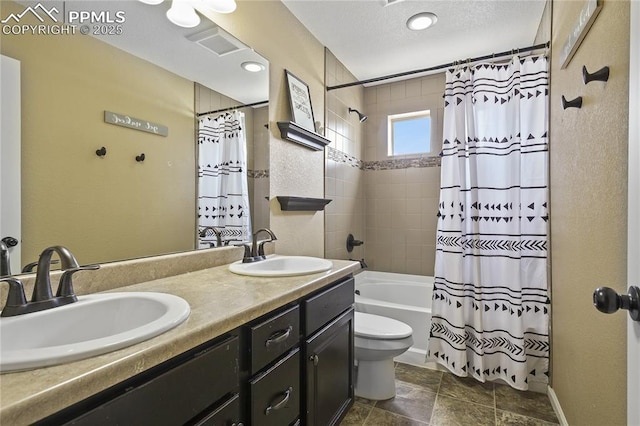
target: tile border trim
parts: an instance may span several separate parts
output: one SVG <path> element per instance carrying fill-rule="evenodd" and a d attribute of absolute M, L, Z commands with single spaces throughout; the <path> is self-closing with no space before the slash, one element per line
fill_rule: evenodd
<path fill-rule="evenodd" d="M 364 171 L 368 170 L 371 171 L 399 169 L 432 167 L 439 167 L 441 164 L 441 158 L 436 156 L 396 159 L 373 161 L 365 162 L 336 149 L 330 147 L 326 147 L 328 161 L 333 161 L 337 163 L 344 163 Z"/>

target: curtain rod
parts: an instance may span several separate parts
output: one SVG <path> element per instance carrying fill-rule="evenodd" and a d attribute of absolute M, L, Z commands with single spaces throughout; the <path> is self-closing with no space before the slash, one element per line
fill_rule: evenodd
<path fill-rule="evenodd" d="M 251 107 L 257 106 L 262 104 L 266 104 L 270 101 L 266 100 L 264 101 L 256 102 L 252 103 L 239 105 L 231 107 L 224 108 L 196 114 L 197 117 L 200 117 L 206 115 L 223 112 L 229 111 L 242 108 Z"/>
<path fill-rule="evenodd" d="M 410 71 L 374 78 L 348 83 L 333 86 L 329 86 L 325 89 L 328 91 L 360 85 L 382 81 L 395 78 L 434 71 L 454 66 L 458 64 L 470 62 L 476 62 L 489 59 L 494 59 L 500 57 L 536 50 L 549 47 L 550 43 L 549 42 L 522 48 L 514 49 L 509 51 L 462 60 L 422 69 Z"/>

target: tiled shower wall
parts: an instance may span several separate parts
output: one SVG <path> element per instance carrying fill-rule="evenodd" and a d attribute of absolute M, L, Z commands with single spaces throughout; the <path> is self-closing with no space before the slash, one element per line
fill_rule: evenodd
<path fill-rule="evenodd" d="M 364 124 L 360 123 L 356 114 L 348 112 L 349 107 L 363 111 L 363 89 L 360 85 L 355 87 L 329 91 L 326 95 L 326 126 L 324 134 L 331 142 L 325 150 L 325 197 L 334 200 L 325 208 L 325 257 L 337 259 L 365 259 L 365 246 L 356 247 L 352 253 L 348 253 L 346 247 L 347 236 L 351 233 L 356 239 L 363 240 L 365 231 L 364 216 L 364 173 L 362 166 Z M 332 53 L 326 50 L 326 60 L 325 79 L 327 87 L 357 80 L 335 57 Z"/>
<path fill-rule="evenodd" d="M 445 84 L 444 73 L 366 88 L 364 90 L 364 109 L 370 118 L 366 123 L 364 160 L 365 176 L 365 221 L 366 261 L 372 270 L 433 276 L 440 179 L 440 159 L 438 155 L 441 149 L 442 133 L 443 98 Z M 432 153 L 428 155 L 396 157 L 387 157 L 387 115 L 430 109 L 432 118 L 431 135 Z"/>
<path fill-rule="evenodd" d="M 332 142 L 325 150 L 325 197 L 334 200 L 326 207 L 325 218 L 326 237 L 325 254 L 327 258 L 348 259 L 364 259 L 371 270 L 424 275 L 433 275 L 440 179 L 440 159 L 438 155 L 441 149 L 444 81 L 444 73 L 365 88 L 358 86 L 327 92 L 327 118 L 325 134 Z M 432 124 L 432 154 L 391 158 L 387 156 L 387 115 L 426 110 L 431 110 Z M 330 53 L 326 50 L 326 85 L 330 86 L 358 80 Z M 349 233 L 365 243 L 348 254 L 346 248 L 346 239 Z M 369 117 L 365 123 L 359 123 L 357 115 L 347 113 L 349 107 L 356 108 Z"/>
<path fill-rule="evenodd" d="M 268 124 L 268 106 L 257 108 L 244 108 L 247 144 L 248 186 L 252 217 L 252 227 L 254 231 L 269 226 L 269 205 L 268 201 L 269 195 L 269 130 L 264 126 Z M 196 83 L 195 88 L 195 112 L 199 113 L 217 110 L 238 105 L 241 103 L 218 92 Z"/>

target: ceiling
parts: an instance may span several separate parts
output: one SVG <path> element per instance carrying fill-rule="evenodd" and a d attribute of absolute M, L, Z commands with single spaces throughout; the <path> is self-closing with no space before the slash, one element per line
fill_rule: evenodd
<path fill-rule="evenodd" d="M 396 0 L 388 4 L 391 0 L 282 0 L 285 5 L 310 32 L 324 45 L 360 80 L 426 68 L 456 61 L 533 45 L 543 12 L 546 0 Z M 438 16 L 437 24 L 423 31 L 412 31 L 405 26 L 409 17 L 420 12 L 432 12 Z"/>
<path fill-rule="evenodd" d="M 213 22 L 201 16 L 201 23 L 195 28 L 183 28 L 173 24 L 166 18 L 166 12 L 172 4 L 169 0 L 157 5 L 150 5 L 137 1 L 106 1 L 87 0 L 73 2 L 73 7 L 78 7 L 80 11 L 84 5 L 86 10 L 125 10 L 127 19 L 123 24 L 123 35 L 115 35 L 96 36 L 103 41 L 162 67 L 185 78 L 199 83 L 243 103 L 252 103 L 268 100 L 269 74 L 267 60 L 232 36 L 218 28 Z M 233 52 L 220 56 L 189 39 L 208 30 L 218 29 L 229 39 L 235 40 L 241 47 Z M 240 64 L 246 61 L 257 61 L 265 65 L 266 69 L 258 73 L 250 73 L 240 68 Z"/>
<path fill-rule="evenodd" d="M 546 0 L 281 0 L 284 4 L 320 42 L 324 45 L 360 80 L 430 67 L 454 61 L 532 45 L 541 19 Z M 122 24 L 123 34 L 98 36 L 101 40 L 193 81 L 197 82 L 244 103 L 260 102 L 268 98 L 269 77 L 268 61 L 246 46 L 229 55 L 219 56 L 188 39 L 192 36 L 217 26 L 205 17 L 196 28 L 181 28 L 169 22 L 164 15 L 171 4 L 169 0 L 154 6 L 131 0 L 77 0 L 72 2 L 48 1 L 46 5 L 57 4 L 60 10 L 67 9 L 101 11 L 125 11 L 126 21 Z M 407 18 L 418 12 L 434 12 L 438 17 L 437 25 L 423 31 L 411 31 L 405 25 Z M 239 64 L 248 60 L 260 61 L 267 66 L 265 71 L 253 74 L 240 69 Z M 39 1 L 17 0 L 24 6 L 35 6 Z"/>
<path fill-rule="evenodd" d="M 231 36 L 225 35 L 239 44 L 240 48 L 231 53 L 220 56 L 188 39 L 193 36 L 208 30 L 217 29 L 216 24 L 201 16 L 201 23 L 195 28 L 182 28 L 171 23 L 166 17 L 166 12 L 172 4 L 170 0 L 154 6 L 131 0 L 76 0 L 74 1 L 48 1 L 43 3 L 47 9 L 56 8 L 58 23 L 63 21 L 62 15 L 69 16 L 70 11 L 110 12 L 113 19 L 117 11 L 124 11 L 125 21 L 121 24 L 122 34 L 93 35 L 91 30 L 91 35 L 121 50 L 125 51 L 183 77 L 201 84 L 245 104 L 259 102 L 269 99 L 269 62 L 250 48 Z M 257 73 L 250 73 L 240 68 L 240 64 L 246 61 L 256 61 L 265 65 L 266 69 Z M 18 0 L 19 4 L 33 8 L 43 0 Z M 107 28 L 108 26 L 90 24 L 89 28 Z"/>

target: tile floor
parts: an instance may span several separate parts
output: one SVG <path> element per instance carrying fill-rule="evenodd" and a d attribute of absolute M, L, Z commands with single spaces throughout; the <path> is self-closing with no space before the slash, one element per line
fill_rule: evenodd
<path fill-rule="evenodd" d="M 470 378 L 460 378 L 452 374 L 413 366 L 406 364 L 396 363 L 396 398 L 384 401 L 372 401 L 358 397 L 340 426 L 387 426 L 416 426 L 420 425 L 443 426 L 482 426 L 486 425 L 499 426 L 547 426 L 559 423 L 546 395 L 532 392 L 517 391 L 508 386 L 490 383 L 482 383 Z"/>

